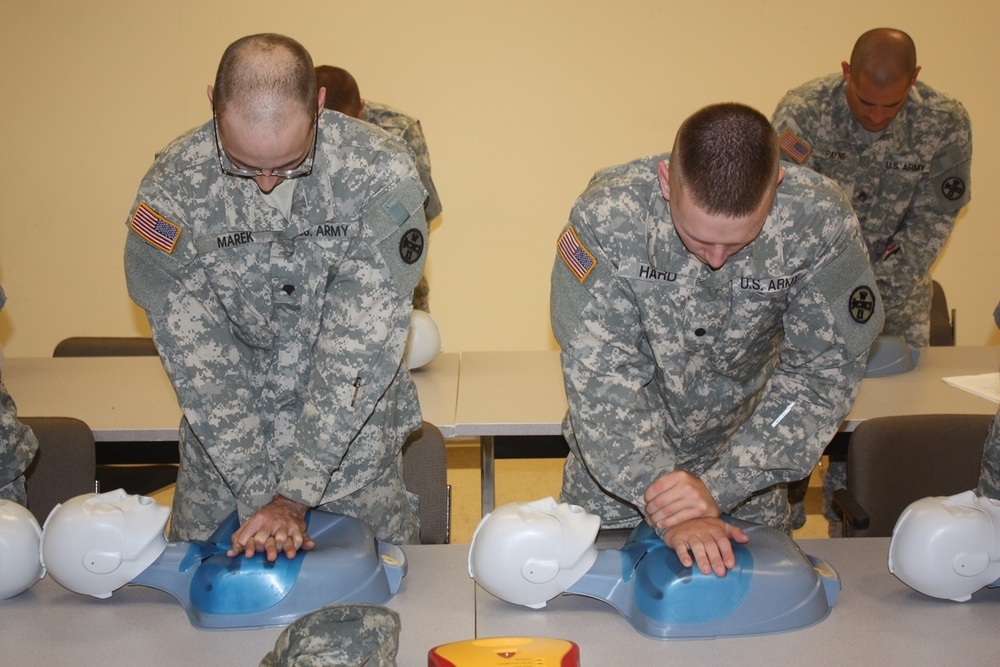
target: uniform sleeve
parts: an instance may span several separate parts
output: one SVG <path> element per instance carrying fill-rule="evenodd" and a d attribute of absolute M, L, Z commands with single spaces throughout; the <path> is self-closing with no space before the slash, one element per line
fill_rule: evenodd
<path fill-rule="evenodd" d="M 991 498 L 1000 500 L 1000 409 L 992 421 L 988 436 L 984 446 L 980 476 L 977 490 L 979 494 Z M 995 323 L 1000 329 L 1000 302 L 994 312 Z"/>
<path fill-rule="evenodd" d="M 841 231 L 804 277 L 793 286 L 783 321 L 785 337 L 779 352 L 779 362 L 753 414 L 737 431 L 717 461 L 701 477 L 723 510 L 730 511 L 753 493 L 777 483 L 801 479 L 809 473 L 852 406 L 864 369 L 869 347 L 883 326 L 883 310 L 857 222 L 844 201 Z"/>
<path fill-rule="evenodd" d="M 980 495 L 990 498 L 1000 500 L 1000 410 L 992 421 L 984 449 L 977 491 Z"/>
<path fill-rule="evenodd" d="M 551 309 L 553 331 L 561 349 L 561 358 L 571 431 L 564 428 L 575 452 L 605 491 L 640 508 L 644 506 L 643 494 L 659 470 L 674 468 L 674 454 L 662 446 L 665 429 L 665 407 L 655 390 L 653 380 L 656 367 L 651 351 L 642 334 L 643 328 L 638 308 L 626 283 L 616 278 L 608 253 L 602 248 L 593 234 L 588 216 L 578 204 L 571 215 L 570 224 L 561 235 L 552 274 Z"/>
<path fill-rule="evenodd" d="M 23 473 L 30 465 L 37 451 L 38 445 L 37 439 L 31 429 L 18 420 L 15 403 L 0 380 L 0 498 L 26 505 L 27 500 L 24 485 Z M 0 311 L 6 303 L 6 294 L 0 285 Z"/>
<path fill-rule="evenodd" d="M 296 429 L 296 445 L 279 481 L 278 492 L 308 506 L 318 505 L 333 471 L 337 469 L 352 443 L 364 427 L 400 370 L 412 309 L 411 294 L 423 270 L 427 229 L 423 211 L 423 189 L 409 160 L 396 159 L 396 172 L 406 168 L 405 178 L 384 184 L 371 198 L 360 216 L 367 235 L 356 245 L 327 282 L 320 333 L 313 354 L 312 371 L 303 412 Z M 379 472 L 367 471 L 374 477 Z"/>
<path fill-rule="evenodd" d="M 23 473 L 31 463 L 38 448 L 37 440 L 31 429 L 18 420 L 15 405 L 4 385 L 0 381 L 0 499 L 8 499 L 25 506 L 26 499 L 23 481 Z"/>
<path fill-rule="evenodd" d="M 442 205 L 431 175 L 431 165 L 428 146 L 419 121 L 414 119 L 407 127 L 404 137 L 404 141 L 413 154 L 420 180 L 427 193 L 424 209 L 425 218 L 428 223 L 434 220 L 442 211 Z"/>
<path fill-rule="evenodd" d="M 204 270 L 195 260 L 196 252 L 182 210 L 154 180 L 147 178 L 142 184 L 130 218 L 125 255 L 126 282 L 132 299 L 145 310 L 162 362 L 176 392 L 180 407 L 194 434 L 210 456 L 219 473 L 236 498 L 241 517 L 246 517 L 273 498 L 275 486 L 260 420 L 259 408 L 245 358 L 264 348 L 265 343 L 244 335 L 238 337 Z M 163 241 L 160 236 L 144 238 L 136 229 L 148 211 L 154 211 L 168 234 L 178 233 L 168 251 L 154 241 Z"/>
<path fill-rule="evenodd" d="M 811 111 L 811 105 L 806 104 L 801 95 L 794 91 L 790 91 L 779 101 L 771 120 L 771 124 L 779 138 L 779 142 L 782 152 L 782 159 L 787 159 L 801 165 L 810 166 L 812 151 L 798 140 L 808 135 L 803 131 L 802 127 L 816 127 L 819 123 L 818 113 Z"/>
<path fill-rule="evenodd" d="M 919 183 L 909 207 L 892 240 L 898 251 L 884 256 L 875 262 L 873 268 L 887 308 L 899 305 L 910 295 L 920 281 L 927 275 L 949 237 L 959 212 L 971 199 L 971 174 L 972 140 L 970 119 L 964 109 L 958 105 L 954 121 L 943 137 L 927 174 Z"/>

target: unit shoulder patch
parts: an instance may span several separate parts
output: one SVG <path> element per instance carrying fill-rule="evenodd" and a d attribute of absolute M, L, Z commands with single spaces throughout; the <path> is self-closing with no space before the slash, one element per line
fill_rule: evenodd
<path fill-rule="evenodd" d="M 129 224 L 130 228 L 149 243 L 168 254 L 172 253 L 182 232 L 182 228 L 157 213 L 144 202 L 141 202 L 134 212 Z"/>
<path fill-rule="evenodd" d="M 802 164 L 811 153 L 812 149 L 809 145 L 800 139 L 793 133 L 789 129 L 785 129 L 778 138 L 778 142 L 781 149 L 785 154 L 798 164 Z"/>
<path fill-rule="evenodd" d="M 412 264 L 418 261 L 422 255 L 424 250 L 424 235 L 418 228 L 411 228 L 402 235 L 399 242 L 399 251 L 402 261 L 408 264 Z"/>
<path fill-rule="evenodd" d="M 558 253 L 577 280 L 582 283 L 597 265 L 597 260 L 581 242 L 573 227 L 569 226 L 560 236 L 557 243 Z"/>
<path fill-rule="evenodd" d="M 852 318 L 857 322 L 863 324 L 870 320 L 875 310 L 875 292 L 869 287 L 864 284 L 855 288 L 850 295 L 848 307 Z"/>
<path fill-rule="evenodd" d="M 941 186 L 941 192 L 944 197 L 951 201 L 957 200 L 965 194 L 966 187 L 963 179 L 957 176 L 953 176 L 945 179 Z"/>

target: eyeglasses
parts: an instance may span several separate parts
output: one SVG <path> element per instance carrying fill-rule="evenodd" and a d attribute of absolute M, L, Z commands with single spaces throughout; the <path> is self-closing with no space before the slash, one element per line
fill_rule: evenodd
<path fill-rule="evenodd" d="M 291 169 L 273 169 L 269 170 L 241 168 L 234 165 L 222 146 L 219 136 L 217 118 L 213 111 L 213 128 L 219 164 L 223 174 L 244 178 L 253 178 L 263 176 L 291 179 L 309 175 L 313 168 L 318 136 L 318 122 L 319 116 L 317 113 L 314 126 L 312 147 L 306 157 L 300 165 Z"/>

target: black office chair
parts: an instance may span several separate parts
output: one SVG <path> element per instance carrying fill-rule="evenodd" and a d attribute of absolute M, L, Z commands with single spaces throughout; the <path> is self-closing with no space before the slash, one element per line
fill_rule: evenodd
<path fill-rule="evenodd" d="M 421 544 L 447 544 L 450 540 L 450 507 L 451 489 L 447 482 L 447 464 L 444 438 L 438 428 L 429 422 L 423 422 L 422 427 L 413 433 L 404 444 L 402 452 L 404 483 L 408 491 L 419 497 L 420 539 Z"/>
<path fill-rule="evenodd" d="M 865 420 L 853 431 L 847 455 L 847 487 L 834 492 L 833 505 L 843 513 L 843 533 L 845 537 L 890 537 L 896 521 L 908 505 L 914 501 L 928 496 L 947 496 L 977 488 L 983 449 L 992 419 L 991 415 L 942 414 L 882 417 Z"/>
<path fill-rule="evenodd" d="M 933 290 L 930 319 L 930 332 L 929 345 L 934 346 L 955 346 L 955 321 L 956 313 L 954 309 L 949 311 L 947 300 L 942 286 L 935 279 L 932 283 Z"/>
<path fill-rule="evenodd" d="M 129 493 L 145 495 L 176 482 L 177 472 L 177 457 L 176 444 L 166 447 L 166 443 L 117 443 L 111 448 L 108 443 L 101 447 L 100 462 L 97 466 L 97 480 L 102 491 L 124 488 Z M 53 357 L 159 356 L 151 337 L 71 337 L 63 340 L 54 348 Z"/>
<path fill-rule="evenodd" d="M 58 343 L 53 352 L 53 357 L 81 357 L 104 356 L 158 356 L 158 352 L 151 338 L 139 337 L 70 337 Z"/>
<path fill-rule="evenodd" d="M 88 425 L 78 419 L 59 417 L 21 417 L 20 421 L 32 429 L 39 443 L 39 447 L 34 459 L 24 474 L 28 507 L 42 526 L 51 511 L 56 505 L 76 496 L 95 491 L 95 444 L 93 434 Z"/>

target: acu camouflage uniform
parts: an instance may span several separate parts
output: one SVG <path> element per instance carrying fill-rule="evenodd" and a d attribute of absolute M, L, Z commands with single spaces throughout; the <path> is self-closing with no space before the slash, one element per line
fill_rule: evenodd
<path fill-rule="evenodd" d="M 442 213 L 442 206 L 431 176 L 431 166 L 428 149 L 419 120 L 389 106 L 373 102 L 365 101 L 359 118 L 384 130 L 401 141 L 408 147 L 415 162 L 420 179 L 428 195 L 424 205 L 425 219 L 429 223 Z M 413 294 L 413 307 L 429 312 L 429 286 L 426 277 L 422 276 Z"/>
<path fill-rule="evenodd" d="M 280 634 L 273 649 L 261 660 L 260 667 L 395 667 L 400 626 L 399 615 L 386 607 L 361 604 L 326 606 L 295 621 Z"/>
<path fill-rule="evenodd" d="M 13 501 L 23 506 L 27 503 L 23 474 L 32 461 L 38 447 L 38 442 L 31 429 L 18 420 L 15 404 L 2 382 L 0 382 L 0 499 Z M 0 311 L 6 303 L 6 295 L 0 286 Z"/>
<path fill-rule="evenodd" d="M 902 337 L 914 348 L 928 345 L 932 286 L 930 270 L 950 234 L 957 214 L 971 199 L 970 169 L 972 150 L 970 118 L 959 102 L 917 81 L 901 111 L 876 140 L 860 126 L 847 105 L 841 74 L 819 78 L 785 94 L 771 119 L 786 156 L 833 179 L 845 190 L 858 217 L 885 309 L 885 333 Z"/>
<path fill-rule="evenodd" d="M 383 541 L 416 541 L 418 521 L 400 475 L 400 449 L 408 434 L 422 425 L 416 391 L 402 360 L 411 310 L 411 293 L 422 272 L 427 230 L 422 207 L 425 194 L 406 149 L 386 134 L 339 114 L 325 113 L 320 116 L 314 168 L 311 175 L 287 181 L 278 188 L 293 188 L 289 219 L 265 201 L 253 180 L 221 174 L 211 122 L 179 138 L 164 150 L 142 181 L 131 217 L 124 262 L 130 295 L 147 313 L 157 346 L 184 413 L 180 431 L 180 467 L 172 517 L 171 540 L 205 539 L 234 508 L 243 522 L 277 493 L 311 507 L 352 515 L 368 523 Z"/>
<path fill-rule="evenodd" d="M 882 309 L 856 220 L 839 187 L 810 170 L 789 166 L 759 237 L 715 272 L 688 252 L 675 233 L 668 204 L 660 193 L 656 165 L 670 157 L 662 154 L 597 173 L 575 205 L 560 239 L 552 277 L 552 323 L 559 344 L 569 409 L 562 428 L 571 450 L 564 469 L 562 498 L 601 516 L 606 528 L 634 525 L 642 518 L 644 492 L 653 481 L 675 469 L 699 476 L 723 510 L 734 516 L 788 530 L 788 507 L 784 483 L 807 476 L 852 404 L 870 344 L 883 324 Z"/>
<path fill-rule="evenodd" d="M 981 467 L 981 473 L 977 491 L 981 495 L 1000 500 L 1000 409 L 993 421 L 985 444 Z M 994 316 L 997 327 L 1000 328 L 1000 304 L 998 304 L 994 312 Z"/>

